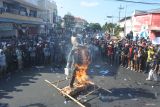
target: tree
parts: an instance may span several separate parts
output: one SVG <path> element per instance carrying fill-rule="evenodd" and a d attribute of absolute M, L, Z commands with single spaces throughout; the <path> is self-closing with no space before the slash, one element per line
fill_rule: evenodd
<path fill-rule="evenodd" d="M 122 29 L 119 25 L 112 23 L 107 23 L 106 21 L 105 26 L 104 24 L 102 28 L 105 32 L 106 31 L 110 34 L 115 36 L 119 36 L 119 34 L 122 30 L 123 32 L 123 27 Z"/>
<path fill-rule="evenodd" d="M 120 32 L 124 31 L 123 28 L 122 28 L 118 25 L 116 25 L 115 30 L 114 36 L 115 34 L 115 36 L 119 36 Z"/>
<path fill-rule="evenodd" d="M 101 25 L 98 23 L 91 23 L 90 22 L 89 27 L 93 32 L 100 31 L 102 30 Z"/>
<path fill-rule="evenodd" d="M 64 19 L 64 26 L 67 30 L 71 30 L 75 25 L 75 20 L 74 16 L 73 16 L 70 14 L 66 14 L 63 19 Z"/>
<path fill-rule="evenodd" d="M 111 34 L 113 32 L 113 28 L 115 28 L 115 24 L 111 23 L 107 23 L 106 21 L 105 25 L 102 26 L 104 27 L 102 27 L 104 31 L 106 31 Z"/>

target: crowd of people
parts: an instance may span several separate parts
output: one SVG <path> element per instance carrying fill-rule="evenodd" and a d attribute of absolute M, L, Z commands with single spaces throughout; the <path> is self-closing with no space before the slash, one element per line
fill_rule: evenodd
<path fill-rule="evenodd" d="M 85 44 L 88 48 L 91 54 L 91 59 L 93 63 L 99 59 L 106 61 L 112 66 L 121 66 L 127 69 L 129 69 L 136 72 L 140 72 L 149 73 L 149 77 L 145 80 L 151 80 L 152 76 L 156 82 L 157 80 L 157 74 L 160 74 L 160 45 L 154 45 L 146 39 L 142 38 L 138 40 L 137 38 L 134 42 L 131 38 L 126 37 L 126 39 L 118 40 L 108 39 L 108 35 L 101 38 L 96 38 L 96 36 L 90 35 L 91 36 L 85 35 L 82 39 Z M 24 68 L 35 66 L 50 65 L 62 67 L 62 65 L 65 65 L 66 63 L 67 56 L 71 48 L 71 47 L 69 43 L 71 42 L 66 40 L 62 37 L 55 37 L 57 36 L 49 37 L 49 35 L 46 39 L 46 37 L 38 37 L 37 39 L 23 40 L 14 40 L 7 42 L 1 41 L 0 44 L 0 74 L 2 74 L 15 71 L 20 71 Z M 98 58 L 96 57 L 99 56 Z"/>
<path fill-rule="evenodd" d="M 34 66 L 52 65 L 58 67 L 60 67 L 65 63 L 66 59 L 65 54 L 67 54 L 69 44 L 68 46 L 67 42 L 63 38 L 59 37 L 40 37 L 40 36 L 35 39 L 20 39 L 16 40 L 4 41 L 4 40 L 0 42 L 0 74 L 1 76 L 6 74 L 7 73 L 11 73 L 15 71 L 21 71 L 25 68 L 28 68 Z"/>
<path fill-rule="evenodd" d="M 154 81 L 158 81 L 158 79 L 157 77 L 160 73 L 160 45 L 155 45 L 153 44 L 149 41 L 143 38 L 134 41 L 131 39 L 125 38 L 127 39 L 119 40 L 111 40 L 107 41 L 103 39 L 97 40 L 99 39 L 94 40 L 93 44 L 94 43 L 98 48 L 99 46 L 99 50 L 101 53 L 102 59 L 104 59 L 106 58 L 107 63 L 108 63 L 112 66 L 121 66 L 127 69 L 129 69 L 135 72 L 140 72 L 147 73 L 149 74 L 147 79 L 145 80 L 149 80 L 153 79 Z"/>

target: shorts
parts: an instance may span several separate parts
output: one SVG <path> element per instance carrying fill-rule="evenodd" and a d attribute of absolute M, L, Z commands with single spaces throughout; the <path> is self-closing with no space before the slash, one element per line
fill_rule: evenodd
<path fill-rule="evenodd" d="M 142 63 L 142 59 L 140 58 L 137 59 L 137 64 L 141 64 Z"/>

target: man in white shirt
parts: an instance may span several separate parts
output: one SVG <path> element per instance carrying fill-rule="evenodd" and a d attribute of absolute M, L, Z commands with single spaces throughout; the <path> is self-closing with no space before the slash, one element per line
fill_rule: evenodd
<path fill-rule="evenodd" d="M 20 51 L 17 47 L 16 52 L 16 54 L 18 62 L 18 69 L 21 70 L 22 68 L 22 62 L 23 64 L 22 59 L 22 54 L 21 49 Z"/>

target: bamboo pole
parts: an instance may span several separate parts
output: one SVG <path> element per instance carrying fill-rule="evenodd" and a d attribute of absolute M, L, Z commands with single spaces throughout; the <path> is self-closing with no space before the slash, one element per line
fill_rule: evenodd
<path fill-rule="evenodd" d="M 112 93 L 111 91 L 102 87 L 98 86 L 100 88 L 107 91 L 107 92 Z"/>
<path fill-rule="evenodd" d="M 111 93 L 113 92 L 109 90 L 102 87 L 98 85 L 94 85 L 97 86 L 99 88 L 100 88 L 110 93 Z"/>
<path fill-rule="evenodd" d="M 71 79 L 69 78 L 67 79 L 60 80 L 53 82 L 50 83 L 54 84 L 65 81 Z"/>
<path fill-rule="evenodd" d="M 100 87 L 98 87 L 98 88 L 92 91 L 78 99 L 79 100 L 80 100 L 85 97 L 86 97 L 96 91 L 100 89 Z"/>
<path fill-rule="evenodd" d="M 62 89 L 59 88 L 55 85 L 50 82 L 51 81 L 45 80 L 45 82 L 46 82 L 55 88 L 63 94 L 68 97 L 80 106 L 82 107 L 86 107 L 84 105 L 79 102 L 79 101 L 67 94 L 60 90 Z"/>

